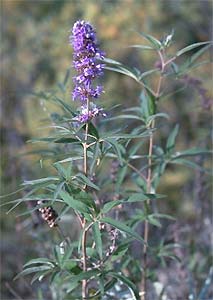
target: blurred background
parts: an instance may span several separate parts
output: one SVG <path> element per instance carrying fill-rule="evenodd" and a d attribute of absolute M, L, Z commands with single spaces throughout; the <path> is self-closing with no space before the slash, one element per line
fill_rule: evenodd
<path fill-rule="evenodd" d="M 106 52 L 107 57 L 120 61 L 132 67 L 136 67 L 143 71 L 152 69 L 159 60 L 152 52 L 143 51 L 128 47 L 133 44 L 146 44 L 137 32 L 143 31 L 161 39 L 174 30 L 174 43 L 171 49 L 174 51 L 192 43 L 203 42 L 212 38 L 212 1 L 194 0 L 177 1 L 167 0 L 156 1 L 130 0 L 98 1 L 50 0 L 38 1 L 16 0 L 1 0 L 1 118 L 0 122 L 1 138 L 1 195 L 16 191 L 24 179 L 34 179 L 51 172 L 47 162 L 40 168 L 39 157 L 35 155 L 24 156 L 21 154 L 32 149 L 32 145 L 25 142 L 33 137 L 38 137 L 41 133 L 41 120 L 47 118 L 54 108 L 33 96 L 33 92 L 53 90 L 63 81 L 67 70 L 71 68 L 71 74 L 66 95 L 67 101 L 71 101 L 72 81 L 72 49 L 68 42 L 70 30 L 76 20 L 83 19 L 92 23 L 96 29 L 101 48 Z M 186 300 L 180 297 L 190 288 L 183 280 L 189 279 L 198 291 L 208 275 L 211 260 L 211 247 L 209 242 L 211 231 L 211 179 L 199 171 L 194 171 L 182 168 L 168 170 L 163 179 L 159 193 L 168 194 L 168 200 L 162 202 L 161 212 L 172 213 L 178 220 L 168 228 L 166 235 L 186 246 L 179 255 L 183 258 L 182 264 L 172 266 L 177 281 L 169 282 L 171 268 L 159 267 L 158 274 L 162 282 L 170 287 L 173 293 L 174 299 Z M 180 123 L 181 127 L 178 139 L 178 148 L 198 146 L 211 148 L 211 129 L 212 69 L 209 63 L 195 69 L 180 80 L 166 83 L 166 88 L 171 92 L 185 84 L 185 89 L 179 93 L 164 99 L 160 105 L 161 110 L 171 115 L 171 120 L 162 129 L 162 134 L 158 142 L 163 143 L 171 127 L 176 123 Z M 31 257 L 42 256 L 41 243 L 48 238 L 53 241 L 58 239 L 57 233 L 49 237 L 46 225 L 38 225 L 39 220 L 33 220 L 32 216 L 16 217 L 27 208 L 23 206 L 7 214 L 8 207 L 2 206 L 1 211 L 1 264 L 2 276 L 1 299 L 38 299 L 36 285 L 31 286 L 28 279 L 20 279 L 14 283 L 13 278 L 22 269 L 22 265 Z M 103 80 L 105 92 L 101 102 L 106 110 L 117 103 L 123 108 L 130 107 L 138 103 L 140 88 L 132 79 L 107 71 Z M 202 166 L 211 167 L 211 161 L 198 157 L 197 162 Z M 201 59 L 210 61 L 212 53 L 208 52 Z M 12 199 L 8 197 L 1 199 L 2 203 Z M 180 291 L 172 290 L 176 285 Z M 153 78 L 152 85 L 157 84 Z M 186 56 L 180 59 L 184 62 Z M 46 131 L 42 129 L 42 136 Z"/>

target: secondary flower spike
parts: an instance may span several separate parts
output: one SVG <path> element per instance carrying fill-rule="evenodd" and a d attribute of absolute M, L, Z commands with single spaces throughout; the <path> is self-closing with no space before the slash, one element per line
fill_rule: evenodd
<path fill-rule="evenodd" d="M 103 74 L 103 69 L 104 65 L 100 63 L 99 59 L 104 57 L 104 53 L 100 50 L 97 43 L 95 30 L 93 28 L 88 22 L 82 21 L 77 21 L 74 25 L 72 30 L 72 34 L 70 37 L 70 42 L 73 47 L 74 51 L 73 58 L 73 65 L 76 70 L 78 74 L 74 79 L 75 86 L 72 95 L 74 100 L 81 100 L 81 102 L 86 103 L 88 99 L 91 101 L 93 99 L 98 98 L 103 91 L 102 86 L 97 85 L 95 86 L 93 82 L 96 78 Z"/>

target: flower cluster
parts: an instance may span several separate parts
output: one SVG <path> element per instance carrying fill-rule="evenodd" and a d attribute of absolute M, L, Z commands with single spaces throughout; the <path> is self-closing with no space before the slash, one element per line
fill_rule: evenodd
<path fill-rule="evenodd" d="M 50 206 L 44 206 L 46 207 L 41 207 L 38 209 L 41 213 L 42 217 L 47 223 L 51 228 L 57 226 L 56 220 L 58 216 L 57 212 Z M 36 204 L 40 205 L 45 203 L 46 202 L 45 200 L 43 201 L 40 200 L 36 202 L 38 203 Z"/>
<path fill-rule="evenodd" d="M 77 119 L 80 122 L 87 122 L 91 119 L 99 114 L 103 110 L 90 102 L 94 99 L 96 99 L 102 94 L 103 90 L 102 86 L 98 85 L 94 85 L 94 80 L 103 74 L 103 69 L 104 65 L 99 60 L 104 58 L 104 54 L 99 48 L 96 39 L 96 34 L 92 26 L 88 22 L 82 21 L 77 21 L 74 25 L 72 30 L 72 34 L 70 37 L 70 42 L 73 47 L 74 51 L 73 58 L 73 65 L 77 72 L 77 76 L 74 77 L 74 81 L 75 85 L 72 95 L 74 100 L 80 100 L 82 103 L 81 112 Z M 91 103 L 92 105 L 88 104 Z"/>
<path fill-rule="evenodd" d="M 75 119 L 81 123 L 85 123 L 89 121 L 95 117 L 101 114 L 104 118 L 106 115 L 103 111 L 103 108 L 97 107 L 94 103 L 90 103 L 89 111 L 85 105 L 81 106 L 81 113 Z"/>

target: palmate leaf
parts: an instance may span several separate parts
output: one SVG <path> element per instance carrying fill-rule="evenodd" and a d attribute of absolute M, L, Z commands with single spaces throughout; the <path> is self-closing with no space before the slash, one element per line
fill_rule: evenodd
<path fill-rule="evenodd" d="M 144 243 L 144 242 L 141 236 L 134 231 L 128 226 L 120 222 L 108 217 L 104 217 L 100 219 L 100 222 L 107 223 L 120 230 L 121 231 L 122 231 L 128 234 L 132 237 L 133 237 L 139 241 L 143 243 Z"/>

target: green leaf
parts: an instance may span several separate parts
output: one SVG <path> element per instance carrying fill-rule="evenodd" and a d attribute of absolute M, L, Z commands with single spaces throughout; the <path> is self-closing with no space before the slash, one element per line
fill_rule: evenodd
<path fill-rule="evenodd" d="M 140 80 L 154 73 L 159 72 L 159 69 L 153 69 L 142 73 L 141 74 L 139 78 L 139 80 Z"/>
<path fill-rule="evenodd" d="M 118 156 L 119 161 L 121 166 L 123 165 L 122 153 L 122 149 L 119 144 L 115 139 L 109 138 L 108 137 L 107 142 L 111 144 L 115 152 Z"/>
<path fill-rule="evenodd" d="M 103 259 L 103 252 L 102 250 L 103 248 L 101 234 L 99 227 L 99 225 L 96 221 L 93 225 L 93 233 L 94 239 L 96 246 L 97 251 L 101 260 Z"/>
<path fill-rule="evenodd" d="M 99 135 L 98 130 L 92 122 L 90 122 L 88 127 L 88 131 L 89 135 L 93 136 L 97 139 L 99 139 Z"/>
<path fill-rule="evenodd" d="M 158 113 L 153 115 L 149 117 L 148 116 L 147 123 L 151 123 L 154 119 L 161 117 L 161 118 L 170 119 L 170 116 L 168 114 L 164 113 Z"/>
<path fill-rule="evenodd" d="M 150 216 L 153 216 L 159 218 L 163 218 L 168 219 L 173 221 L 177 220 L 175 218 L 170 215 L 166 214 L 159 213 L 155 213 Z"/>
<path fill-rule="evenodd" d="M 207 299 L 207 295 L 209 291 L 210 294 L 210 289 L 212 285 L 213 281 L 213 267 L 210 267 L 209 273 L 208 274 L 206 278 L 204 283 L 203 284 L 200 292 L 198 296 L 198 299 L 202 300 L 203 299 Z"/>
<path fill-rule="evenodd" d="M 140 35 L 144 37 L 146 40 L 150 42 L 154 49 L 159 50 L 160 50 L 160 49 L 162 46 L 161 42 L 154 37 L 148 34 L 146 34 L 142 32 L 140 32 Z"/>
<path fill-rule="evenodd" d="M 208 49 L 213 45 L 210 44 L 208 45 L 207 45 L 204 47 L 203 47 L 198 51 L 190 57 L 190 64 L 193 64 L 194 62 L 195 61 Z"/>
<path fill-rule="evenodd" d="M 46 276 L 52 273 L 54 271 L 52 270 L 46 270 L 48 271 L 44 271 L 36 273 L 33 277 L 31 281 L 31 285 L 32 284 L 37 280 L 39 280 L 39 282 L 41 282 L 45 276 Z"/>
<path fill-rule="evenodd" d="M 35 258 L 37 259 L 33 259 L 28 262 L 25 264 L 24 264 L 23 268 L 25 268 L 30 265 L 35 264 L 44 264 L 44 265 L 46 264 L 51 266 L 54 267 L 54 263 L 47 258 Z"/>
<path fill-rule="evenodd" d="M 136 299 L 139 300 L 140 300 L 139 292 L 137 288 L 133 282 L 127 277 L 119 273 L 113 272 L 109 272 L 109 274 L 115 278 L 116 278 L 122 282 L 133 292 Z"/>
<path fill-rule="evenodd" d="M 133 46 L 129 46 L 133 48 L 138 48 L 144 50 L 154 50 L 156 49 L 150 46 L 142 45 L 131 45 Z"/>
<path fill-rule="evenodd" d="M 69 70 L 68 68 L 64 78 L 63 84 L 65 87 L 67 83 L 70 76 L 70 67 Z"/>
<path fill-rule="evenodd" d="M 115 60 L 108 58 L 103 58 L 102 61 L 103 61 L 110 64 L 119 65 L 123 65 L 121 63 Z"/>
<path fill-rule="evenodd" d="M 116 200 L 112 201 L 105 203 L 101 211 L 102 211 L 103 214 L 105 214 L 109 212 L 112 208 L 122 203 L 124 201 L 119 200 Z"/>
<path fill-rule="evenodd" d="M 126 175 L 128 168 L 128 167 L 129 166 L 125 165 L 120 168 L 118 170 L 116 178 L 116 187 L 115 187 L 118 192 L 121 189 L 123 181 L 125 180 Z"/>
<path fill-rule="evenodd" d="M 193 44 L 190 45 L 180 50 L 176 53 L 176 56 L 179 56 L 198 47 L 208 44 L 212 44 L 212 42 L 210 41 L 206 41 L 208 42 L 201 42 Z"/>
<path fill-rule="evenodd" d="M 95 189 L 96 190 L 100 190 L 98 186 L 93 183 L 88 177 L 81 173 L 77 173 L 79 174 L 76 174 L 76 179 L 80 179 L 82 181 L 87 185 Z"/>
<path fill-rule="evenodd" d="M 85 279 L 92 279 L 92 277 L 95 277 L 100 274 L 100 270 L 98 270 L 92 269 L 94 270 L 90 270 L 86 272 L 82 272 L 79 274 L 74 276 L 74 278 L 72 275 L 71 280 L 73 282 L 77 282 L 81 281 Z"/>
<path fill-rule="evenodd" d="M 17 279 L 23 276 L 29 275 L 29 274 L 42 271 L 51 270 L 52 268 L 51 266 L 43 265 L 44 266 L 39 266 L 28 268 L 24 270 L 17 275 L 15 276 L 14 280 L 18 280 Z"/>
<path fill-rule="evenodd" d="M 152 215 L 148 215 L 150 216 L 147 216 L 147 219 L 149 223 L 160 228 L 162 227 L 161 223 Z"/>
<path fill-rule="evenodd" d="M 67 261 L 68 261 L 72 254 L 74 249 L 74 246 L 73 245 L 69 245 L 69 246 L 66 250 L 64 256 L 63 254 L 62 263 L 62 268 L 64 267 Z"/>
<path fill-rule="evenodd" d="M 110 121 L 120 119 L 130 119 L 141 120 L 141 118 L 135 115 L 125 114 L 124 115 L 120 115 L 113 117 L 109 118 L 108 117 L 106 121 Z"/>
<path fill-rule="evenodd" d="M 63 256 L 63 254 L 62 254 L 60 246 L 56 245 L 53 247 L 53 251 L 55 259 L 56 260 L 58 265 L 61 267 Z"/>
<path fill-rule="evenodd" d="M 135 193 L 131 195 L 126 202 L 138 202 L 145 201 L 149 200 L 149 197 L 146 195 L 142 193 Z"/>
<path fill-rule="evenodd" d="M 84 158 L 81 156 L 72 156 L 74 157 L 69 157 L 65 159 L 55 162 L 58 163 L 63 163 L 70 162 L 78 160 L 82 160 Z"/>
<path fill-rule="evenodd" d="M 78 139 L 69 137 L 65 138 L 67 137 L 63 137 L 63 138 L 56 139 L 55 138 L 54 143 L 66 143 L 64 144 L 73 143 L 80 143 L 80 141 Z"/>
<path fill-rule="evenodd" d="M 146 93 L 146 95 L 144 91 L 143 90 L 140 96 L 141 104 L 141 111 L 142 117 L 146 120 L 151 116 L 155 114 L 156 110 L 156 106 L 155 99 L 150 93 Z"/>
<path fill-rule="evenodd" d="M 165 197 L 165 195 L 159 194 L 143 193 L 135 193 L 133 194 L 129 197 L 127 201 L 126 201 L 123 203 L 128 202 L 138 202 L 142 201 L 153 200 L 160 199 Z"/>
<path fill-rule="evenodd" d="M 76 115 L 73 111 L 71 106 L 67 103 L 58 97 L 54 96 L 53 99 L 54 102 L 58 103 L 62 106 L 64 110 L 71 114 L 72 116 L 76 116 Z"/>
<path fill-rule="evenodd" d="M 120 222 L 108 217 L 105 217 L 101 218 L 100 222 L 107 223 L 120 230 L 121 231 L 125 232 L 139 241 L 143 243 L 144 243 L 144 242 L 141 236 L 134 231 L 128 226 Z"/>
<path fill-rule="evenodd" d="M 120 66 L 116 68 L 115 67 L 111 67 L 105 66 L 104 69 L 112 71 L 123 74 L 124 75 L 126 75 L 136 80 L 137 81 L 139 81 L 139 77 L 138 74 L 134 74 L 136 73 L 132 71 L 134 70 L 129 71 L 131 70 L 127 69 L 127 67 L 123 68 L 125 67 L 120 67 Z"/>
<path fill-rule="evenodd" d="M 177 124 L 170 134 L 167 140 L 166 149 L 168 153 L 171 153 L 175 146 L 175 142 L 179 129 L 179 125 Z"/>
<path fill-rule="evenodd" d="M 61 191 L 60 194 L 61 197 L 68 206 L 77 211 L 81 213 L 90 213 L 90 211 L 87 205 L 83 203 L 82 202 L 75 199 L 70 195 L 66 192 L 65 191 Z"/>
<path fill-rule="evenodd" d="M 170 163 L 177 164 L 192 168 L 193 169 L 198 170 L 209 173 L 210 175 L 210 171 L 207 171 L 209 170 L 202 167 L 196 163 L 186 159 L 180 158 L 176 158 L 178 159 L 175 159 L 171 161 L 170 162 Z"/>
<path fill-rule="evenodd" d="M 30 180 L 30 181 L 25 180 L 23 184 L 21 185 L 36 185 L 45 184 L 43 183 L 47 184 L 51 184 L 52 182 L 59 181 L 59 178 L 57 177 L 45 177 L 47 178 L 42 178 L 34 180 Z"/>
<path fill-rule="evenodd" d="M 203 149 L 199 148 L 190 148 L 192 149 L 188 149 L 180 152 L 173 153 L 175 154 L 171 157 L 175 159 L 177 158 L 190 156 L 205 155 L 212 155 L 213 152 L 210 150 Z"/>

